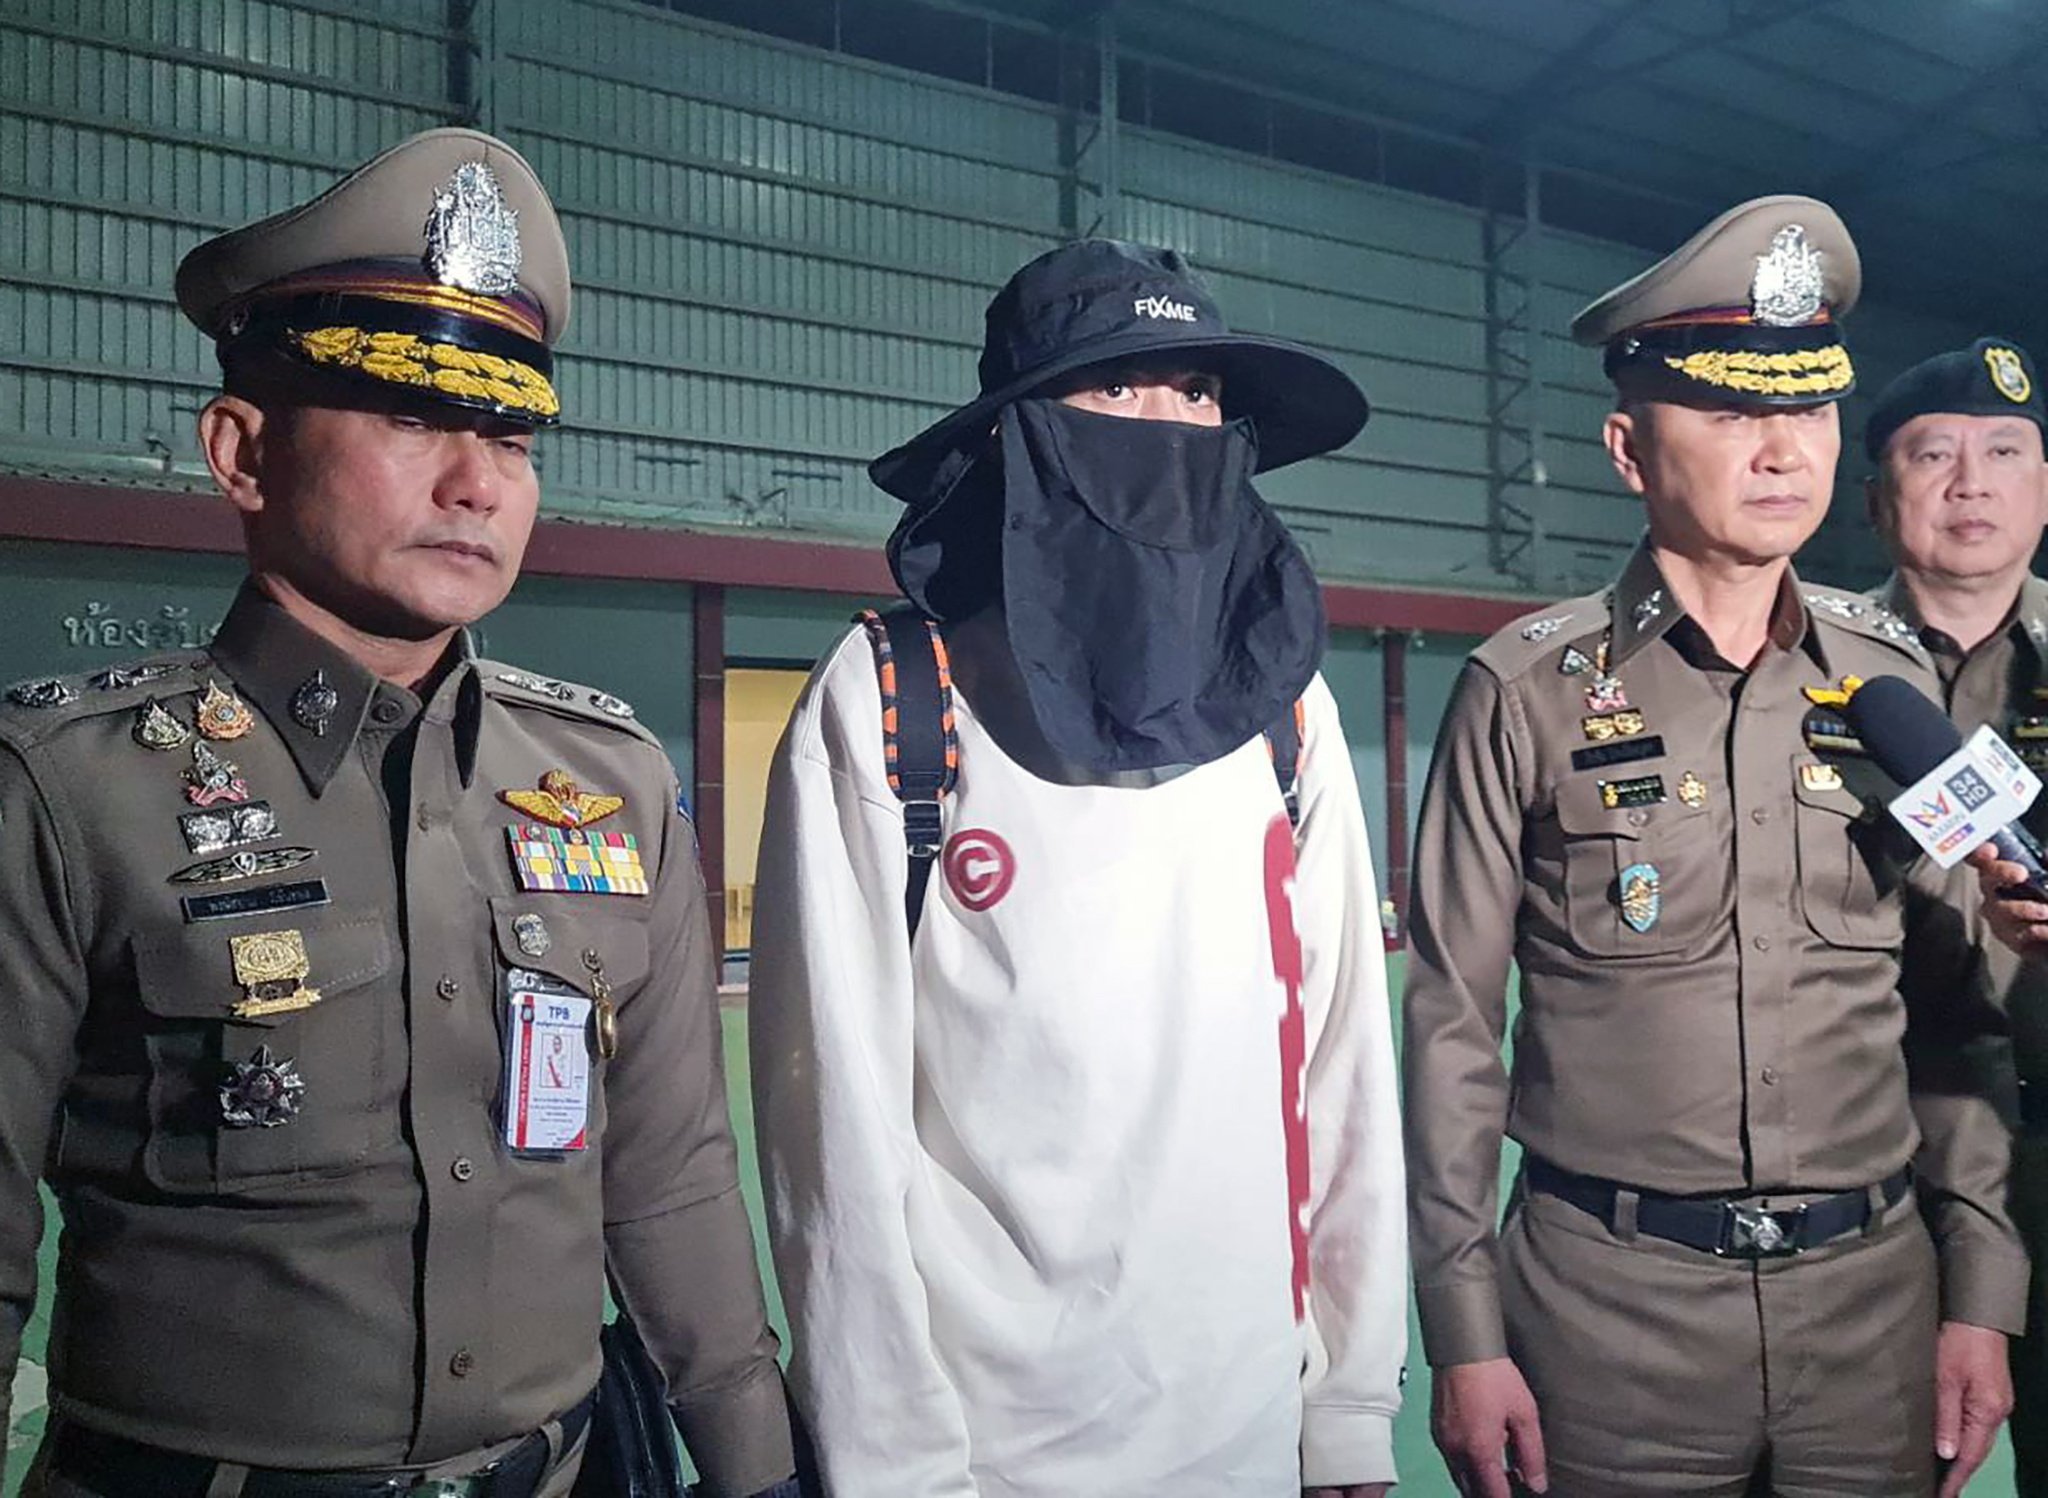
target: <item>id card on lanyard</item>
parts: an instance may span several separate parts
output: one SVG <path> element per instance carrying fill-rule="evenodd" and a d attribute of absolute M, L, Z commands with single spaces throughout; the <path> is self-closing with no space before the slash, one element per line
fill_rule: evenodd
<path fill-rule="evenodd" d="M 522 1154 L 558 1154 L 586 1149 L 593 1073 L 587 1039 L 592 1000 L 554 979 L 518 969 L 506 975 L 506 1057 L 504 1139 L 511 1151 Z"/>

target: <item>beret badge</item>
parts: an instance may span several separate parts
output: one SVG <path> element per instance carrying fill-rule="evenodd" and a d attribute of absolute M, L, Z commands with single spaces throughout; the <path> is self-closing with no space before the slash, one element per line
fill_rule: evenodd
<path fill-rule="evenodd" d="M 2032 396 L 2032 386 L 2018 352 L 2012 348 L 1994 345 L 1984 348 L 1983 356 L 1993 385 L 2002 396 L 2016 404 L 2025 404 Z"/>

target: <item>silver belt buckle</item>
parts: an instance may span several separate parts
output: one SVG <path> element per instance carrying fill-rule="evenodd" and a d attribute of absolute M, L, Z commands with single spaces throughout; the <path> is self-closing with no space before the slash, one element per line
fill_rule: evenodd
<path fill-rule="evenodd" d="M 1751 1259 L 1793 1256 L 1799 1253 L 1798 1227 L 1805 1214 L 1805 1206 L 1781 1211 L 1730 1203 L 1724 1204 L 1721 1239 L 1716 1251 L 1719 1256 Z"/>

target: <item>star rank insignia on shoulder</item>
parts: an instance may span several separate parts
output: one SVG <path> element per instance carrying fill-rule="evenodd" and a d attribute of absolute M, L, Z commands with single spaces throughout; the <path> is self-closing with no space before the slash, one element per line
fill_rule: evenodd
<path fill-rule="evenodd" d="M 66 706 L 79 701 L 78 689 L 61 678 L 41 678 L 18 683 L 7 689 L 6 700 L 14 705 L 32 709 L 47 710 Z"/>

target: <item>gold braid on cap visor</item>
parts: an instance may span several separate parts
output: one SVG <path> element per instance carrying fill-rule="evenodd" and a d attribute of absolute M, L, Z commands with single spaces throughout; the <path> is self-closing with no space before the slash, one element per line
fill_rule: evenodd
<path fill-rule="evenodd" d="M 1834 394 L 1850 388 L 1855 376 L 1847 349 L 1837 344 L 1817 349 L 1780 352 L 1741 350 L 1706 350 L 1680 357 L 1665 356 L 1664 362 L 1675 372 L 1706 385 L 1750 394 L 1784 396 Z"/>
<path fill-rule="evenodd" d="M 548 377 L 526 363 L 445 343 L 432 342 L 413 334 L 337 326 L 289 334 L 297 350 L 316 365 L 357 370 L 388 383 L 427 389 L 466 400 L 491 402 L 507 410 L 550 419 L 559 415 L 560 401 Z"/>

